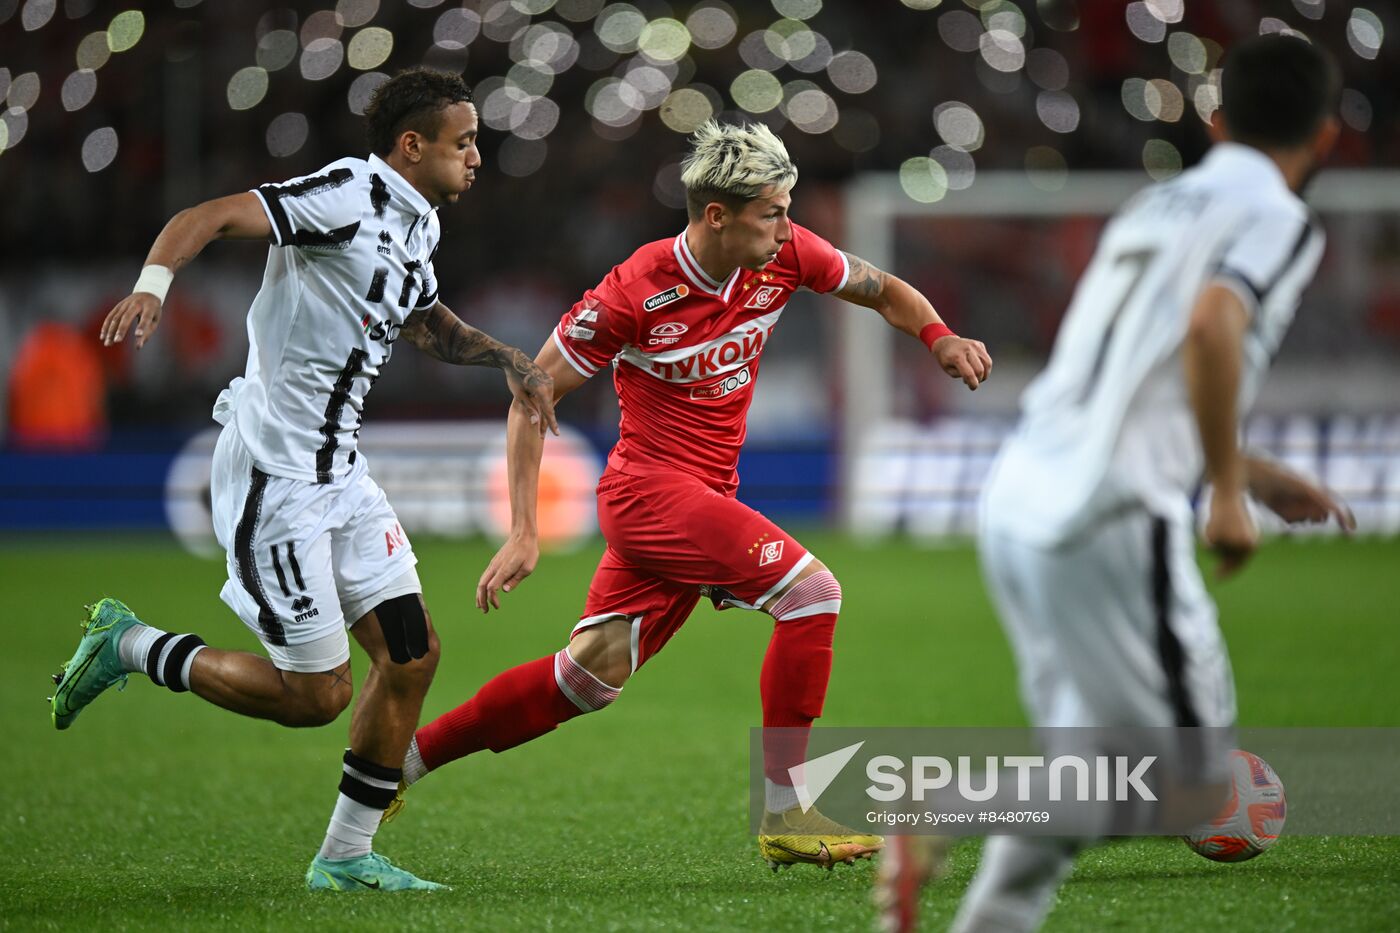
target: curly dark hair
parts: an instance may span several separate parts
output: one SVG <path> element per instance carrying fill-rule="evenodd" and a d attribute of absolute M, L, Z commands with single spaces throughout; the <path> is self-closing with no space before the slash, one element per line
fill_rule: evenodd
<path fill-rule="evenodd" d="M 390 153 L 403 133 L 412 129 L 431 140 L 436 138 L 442 124 L 442 111 L 454 103 L 472 101 L 471 89 L 459 75 L 420 67 L 402 70 L 375 90 L 365 111 L 371 151 L 382 157 Z"/>

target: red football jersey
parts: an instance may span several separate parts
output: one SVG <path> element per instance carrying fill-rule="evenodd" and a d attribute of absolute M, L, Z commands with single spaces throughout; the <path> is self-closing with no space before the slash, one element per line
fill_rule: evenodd
<path fill-rule="evenodd" d="M 722 494 L 733 495 L 738 486 L 737 463 L 761 355 L 792 292 L 802 286 L 821 293 L 840 290 L 849 274 L 848 259 L 825 239 L 794 223 L 792 238 L 762 273 L 738 268 L 722 283 L 709 278 L 692 255 L 683 235 L 646 244 L 613 271 L 563 316 L 552 337 L 567 361 L 587 378 L 611 362 L 621 414 L 619 440 L 609 456 L 609 467 L 635 476 L 677 470 L 696 475 Z"/>

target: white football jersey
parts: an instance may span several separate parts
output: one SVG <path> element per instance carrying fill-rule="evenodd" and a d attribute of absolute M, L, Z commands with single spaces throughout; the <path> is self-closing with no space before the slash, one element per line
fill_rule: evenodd
<path fill-rule="evenodd" d="M 223 424 L 232 419 L 257 468 L 271 475 L 328 484 L 354 462 L 364 399 L 389 357 L 404 321 L 412 311 L 434 305 L 438 294 L 432 259 L 441 235 L 436 211 L 412 185 L 376 154 L 368 159 L 344 158 L 311 175 L 254 189 L 272 223 L 274 244 L 270 249 L 264 279 L 248 315 L 249 353 L 246 371 L 220 395 L 214 417 Z"/>
<path fill-rule="evenodd" d="M 1031 543 L 1050 546 L 1070 540 L 1092 524 L 1126 508 L 1143 507 L 1164 518 L 1189 522 L 1191 494 L 1202 478 L 1204 458 L 1185 383 L 1182 347 L 1193 307 L 1206 284 L 1216 281 L 1235 290 L 1252 316 L 1245 339 L 1239 412 L 1249 410 L 1296 310 L 1300 294 L 1315 272 L 1325 243 L 1320 229 L 1273 162 L 1254 148 L 1228 143 L 1215 146 L 1200 165 L 1170 181 L 1147 188 L 1132 198 L 1107 225 L 1058 333 L 1049 364 L 1022 395 L 1022 420 L 1000 453 L 983 496 L 983 527 L 1004 531 Z"/>

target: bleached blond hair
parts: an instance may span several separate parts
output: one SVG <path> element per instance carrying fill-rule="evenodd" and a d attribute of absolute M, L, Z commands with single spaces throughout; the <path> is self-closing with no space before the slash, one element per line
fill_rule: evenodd
<path fill-rule="evenodd" d="M 691 139 L 692 148 L 683 160 L 681 180 L 687 192 L 687 211 L 692 220 L 701 217 L 706 204 L 718 200 L 740 210 L 743 203 L 758 197 L 771 185 L 777 192 L 789 189 L 797 182 L 798 172 L 783 143 L 765 124 L 757 123 L 747 125 L 725 124 L 710 119 L 697 129 Z"/>

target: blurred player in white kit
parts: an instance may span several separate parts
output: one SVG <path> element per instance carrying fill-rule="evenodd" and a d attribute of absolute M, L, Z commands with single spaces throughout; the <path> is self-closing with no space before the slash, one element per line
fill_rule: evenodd
<path fill-rule="evenodd" d="M 981 503 L 980 553 L 987 584 L 1016 656 L 1023 704 L 1034 727 L 1233 727 L 1236 712 L 1233 681 L 1215 610 L 1196 565 L 1192 496 L 1203 477 L 1211 486 L 1206 541 L 1219 556 L 1221 575 L 1237 572 L 1257 545 L 1257 532 L 1245 503 L 1248 494 L 1289 522 L 1337 520 L 1347 531 L 1355 525 L 1348 509 L 1325 490 L 1239 447 L 1238 433 L 1324 250 L 1323 234 L 1299 195 L 1334 143 L 1339 76 L 1331 57 L 1301 36 L 1273 34 L 1242 41 L 1225 57 L 1221 107 L 1211 125 L 1216 144 L 1198 167 L 1134 196 L 1108 224 L 1063 321 L 1047 368 L 1025 392 L 1021 421 L 992 469 Z M 1040 926 L 1078 851 L 1094 839 L 1002 836 L 990 838 L 952 928 L 958 931 L 1028 931 Z M 919 882 L 939 872 L 947 841 L 906 837 L 887 849 L 876 894 L 887 929 L 912 929 Z M 1221 748 L 1206 748 L 1201 775 L 1222 775 Z"/>

